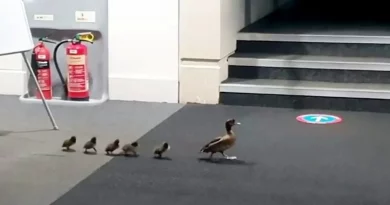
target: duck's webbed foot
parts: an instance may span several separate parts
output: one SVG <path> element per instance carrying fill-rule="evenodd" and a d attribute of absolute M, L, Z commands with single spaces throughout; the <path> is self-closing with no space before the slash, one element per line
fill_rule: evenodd
<path fill-rule="evenodd" d="M 223 153 L 225 152 L 219 152 L 227 159 L 237 159 L 237 157 L 235 156 L 229 156 L 225 154 Z"/>

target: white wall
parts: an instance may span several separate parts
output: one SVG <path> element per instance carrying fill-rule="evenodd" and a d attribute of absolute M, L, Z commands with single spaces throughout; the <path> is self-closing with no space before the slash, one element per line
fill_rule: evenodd
<path fill-rule="evenodd" d="M 179 0 L 129 0 L 125 1 L 121 0 L 108 0 L 109 8 L 109 98 L 115 100 L 128 100 L 145 101 L 168 102 L 178 102 L 178 60 L 179 38 L 178 34 L 179 12 Z"/>
<path fill-rule="evenodd" d="M 109 9 L 109 98 L 115 100 L 169 102 L 178 102 L 178 60 L 179 38 L 178 34 L 179 12 L 179 0 L 129 0 L 125 1 L 119 0 L 108 0 Z M 18 54 L 8 56 L 0 57 L 0 94 L 21 95 L 26 92 L 26 74 L 21 56 Z"/>
<path fill-rule="evenodd" d="M 279 5 L 289 0 L 268 0 L 126 0 L 108 0 L 109 9 L 109 98 L 115 100 L 127 100 L 165 102 L 178 102 L 180 93 L 180 102 L 218 103 L 220 82 L 227 78 L 227 58 L 236 48 L 236 33 L 246 25 L 270 13 Z M 25 78 L 21 58 L 17 56 L 0 57 L 0 94 L 22 95 L 25 91 Z M 180 29 L 180 60 L 179 57 L 179 27 Z M 180 7 L 180 22 L 179 19 L 179 5 Z M 180 77 L 180 91 L 179 88 L 179 75 Z"/>

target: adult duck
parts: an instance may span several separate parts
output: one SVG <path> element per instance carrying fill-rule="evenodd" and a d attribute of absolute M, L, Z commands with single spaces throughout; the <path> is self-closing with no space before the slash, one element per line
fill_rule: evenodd
<path fill-rule="evenodd" d="M 202 148 L 200 151 L 202 153 L 210 153 L 210 157 L 209 158 L 211 159 L 215 153 L 220 153 L 227 159 L 234 159 L 238 158 L 234 156 L 229 156 L 224 153 L 227 150 L 234 146 L 236 141 L 236 136 L 232 129 L 233 125 L 238 125 L 242 124 L 238 122 L 234 119 L 230 119 L 225 122 L 226 133 L 227 131 L 226 135 L 218 137 L 208 143 L 204 146 Z"/>

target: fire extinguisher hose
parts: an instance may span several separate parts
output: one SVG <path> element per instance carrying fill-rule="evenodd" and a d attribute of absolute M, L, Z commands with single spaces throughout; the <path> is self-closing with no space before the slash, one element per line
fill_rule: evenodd
<path fill-rule="evenodd" d="M 71 39 L 68 39 L 61 41 L 55 46 L 53 54 L 53 58 L 55 66 L 55 67 L 57 71 L 63 87 L 65 99 L 67 97 L 68 93 L 67 84 L 63 75 L 60 69 L 57 58 L 57 52 L 59 48 L 62 44 L 67 43 L 72 41 Z"/>
<path fill-rule="evenodd" d="M 33 73 L 32 73 L 36 78 L 38 73 L 36 62 L 35 59 L 36 54 L 35 51 L 38 46 L 37 44 L 36 47 L 35 45 L 32 51 L 31 58 L 31 59 L 30 63 L 33 69 Z"/>

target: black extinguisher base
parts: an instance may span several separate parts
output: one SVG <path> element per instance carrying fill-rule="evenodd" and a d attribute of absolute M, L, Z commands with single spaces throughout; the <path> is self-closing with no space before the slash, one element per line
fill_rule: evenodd
<path fill-rule="evenodd" d="M 68 98 L 69 100 L 74 101 L 89 101 L 90 98 L 88 97 L 84 98 Z"/>

